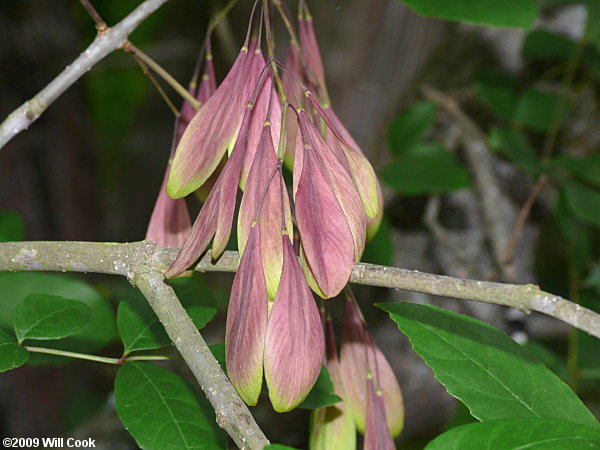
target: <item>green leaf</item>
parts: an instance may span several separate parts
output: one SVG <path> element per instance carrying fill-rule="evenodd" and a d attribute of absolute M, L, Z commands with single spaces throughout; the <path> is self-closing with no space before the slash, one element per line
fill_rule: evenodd
<path fill-rule="evenodd" d="M 594 249 L 595 234 L 597 233 L 597 226 L 596 228 L 581 221 L 573 212 L 571 207 L 568 203 L 567 197 L 564 189 L 559 189 L 559 194 L 556 198 L 554 209 L 554 218 L 558 226 L 558 230 L 564 238 L 564 241 L 556 242 L 556 234 L 547 237 L 546 240 L 555 247 L 562 244 L 562 248 L 558 247 L 562 254 L 557 255 L 563 268 L 563 274 L 552 274 L 557 278 L 562 278 L 562 285 L 557 292 L 568 298 L 569 292 L 569 276 L 568 271 L 574 269 L 579 273 L 583 273 L 591 262 L 596 256 Z M 548 285 L 549 280 L 546 280 L 546 285 Z"/>
<path fill-rule="evenodd" d="M 535 243 L 534 254 L 534 275 L 537 282 L 542 287 L 544 291 L 551 292 L 557 295 L 565 297 L 569 297 L 569 271 L 567 261 L 567 251 L 566 246 L 569 240 L 565 238 L 565 231 L 562 230 L 557 220 L 561 211 L 557 209 L 555 213 L 544 218 L 540 221 L 539 226 L 538 236 Z"/>
<path fill-rule="evenodd" d="M 489 145 L 493 150 L 500 151 L 509 158 L 523 171 L 535 177 L 539 176 L 542 172 L 543 168 L 534 151 L 521 133 L 513 129 L 497 127 L 493 127 L 490 132 L 489 139 Z"/>
<path fill-rule="evenodd" d="M 490 26 L 527 28 L 531 26 L 537 17 L 538 13 L 537 1 L 532 0 L 409 0 L 401 0 L 418 14 L 444 19 Z"/>
<path fill-rule="evenodd" d="M 574 3 L 578 3 L 582 0 L 544 0 L 543 2 L 546 6 L 551 7 L 556 7 L 573 4 Z"/>
<path fill-rule="evenodd" d="M 179 299 L 198 329 L 204 328 L 216 314 L 217 310 L 217 304 L 210 290 L 202 281 L 196 273 L 190 277 L 185 277 L 170 279 L 169 283 L 173 288 Z"/>
<path fill-rule="evenodd" d="M 99 156 L 99 165 L 98 174 L 102 177 L 101 181 L 108 183 L 117 176 L 125 155 L 125 138 L 130 130 L 135 126 L 136 114 L 141 107 L 148 89 L 148 85 L 145 81 L 142 73 L 135 67 L 112 67 L 105 70 L 91 71 L 87 77 L 83 78 L 82 84 L 85 89 L 86 98 L 92 123 L 97 131 L 97 139 L 94 146 Z"/>
<path fill-rule="evenodd" d="M 16 343 L 12 337 L 7 333 L 0 329 L 0 372 L 4 372 L 13 369 L 17 368 L 24 364 L 29 358 L 29 352 L 24 348 Z"/>
<path fill-rule="evenodd" d="M 576 48 L 576 44 L 571 40 L 565 36 L 553 33 L 543 30 L 535 30 L 528 34 L 523 45 L 522 52 L 524 57 L 532 59 L 559 60 L 567 60 Z"/>
<path fill-rule="evenodd" d="M 200 449 L 213 450 L 226 448 L 227 437 L 216 424 L 214 412 L 206 399 L 191 385 L 175 374 L 156 366 L 146 363 L 130 362 L 123 365 L 118 371 L 115 384 L 116 410 L 123 424 L 136 441 L 140 448 L 148 450 L 163 450 Z"/>
<path fill-rule="evenodd" d="M 600 340 L 578 329 L 575 336 L 577 348 L 577 369 L 580 377 L 589 379 L 600 380 L 600 358 L 597 357 L 600 353 Z M 580 305 L 598 313 L 600 312 L 600 297 L 593 291 L 581 291 L 579 295 Z"/>
<path fill-rule="evenodd" d="M 119 304 L 117 312 L 117 324 L 118 332 L 124 346 L 124 355 L 128 354 L 133 351 L 154 349 L 164 347 L 170 345 L 170 340 L 161 324 L 145 298 L 138 289 L 132 288 L 127 293 L 123 299 Z"/>
<path fill-rule="evenodd" d="M 466 188 L 471 186 L 467 172 L 457 161 L 454 155 L 440 146 L 430 143 L 418 143 L 406 154 L 397 161 L 384 168 L 380 173 L 381 180 L 400 194 L 409 195 L 418 195 L 443 192 Z"/>
<path fill-rule="evenodd" d="M 600 188 L 600 155 L 593 155 L 582 158 L 575 158 L 563 155 L 556 158 L 552 162 L 552 167 L 555 168 L 565 169 L 577 178 L 598 188 Z"/>
<path fill-rule="evenodd" d="M 154 349 L 168 346 L 170 341 L 162 325 L 142 294 L 137 289 L 132 288 L 125 295 L 118 308 L 117 315 L 117 325 L 120 337 L 123 342 L 125 355 L 133 351 Z M 216 303 L 209 289 L 196 277 L 187 277 L 170 281 L 179 299 L 198 329 L 203 328 L 214 316 L 217 310 Z"/>
<path fill-rule="evenodd" d="M 226 363 L 225 346 L 224 342 L 220 343 L 214 344 L 208 347 L 211 351 L 211 352 L 221 367 L 222 371 L 226 373 Z"/>
<path fill-rule="evenodd" d="M 391 124 L 389 131 L 389 144 L 393 152 L 398 155 L 402 155 L 416 143 L 431 126 L 434 123 L 437 106 L 433 103 L 428 101 L 421 101 L 413 104 L 398 115 Z"/>
<path fill-rule="evenodd" d="M 264 450 L 298 450 L 295 448 L 280 444 L 270 444 L 266 446 L 265 445 Z"/>
<path fill-rule="evenodd" d="M 386 216 L 384 215 L 378 230 L 372 240 L 368 242 L 362 257 L 361 261 L 368 263 L 377 264 L 388 266 L 392 264 L 394 249 L 390 223 Z"/>
<path fill-rule="evenodd" d="M 595 47 L 597 52 L 600 52 L 600 0 L 585 0 L 587 11 L 586 37 Z"/>
<path fill-rule="evenodd" d="M 334 393 L 334 387 L 330 375 L 325 366 L 323 366 L 317 379 L 315 384 L 306 398 L 298 407 L 304 409 L 317 409 L 335 404 L 341 401 L 342 399 Z"/>
<path fill-rule="evenodd" d="M 48 340 L 61 339 L 79 333 L 90 320 L 91 310 L 89 306 L 80 301 L 47 294 L 31 294 L 22 300 L 15 308 L 13 322 L 14 330 L 20 344 L 26 339 Z"/>
<path fill-rule="evenodd" d="M 0 242 L 20 241 L 23 240 L 25 233 L 24 225 L 19 214 L 9 211 L 0 209 Z"/>
<path fill-rule="evenodd" d="M 408 336 L 414 350 L 433 371 L 438 381 L 443 384 L 449 393 L 463 402 L 474 417 L 481 421 L 514 418 L 539 417 L 567 420 L 595 428 L 600 426 L 594 417 L 572 390 L 554 374 L 540 363 L 535 357 L 504 333 L 481 321 L 432 306 L 409 303 L 389 303 L 377 305 L 391 316 L 403 333 Z"/>
<path fill-rule="evenodd" d="M 551 61 L 566 61 L 573 57 L 578 44 L 567 37 L 560 34 L 553 33 L 543 30 L 534 30 L 526 37 L 523 48 L 523 56 L 529 59 Z M 584 45 L 580 51 L 580 58 L 581 62 L 588 66 L 594 76 L 600 79 L 600 56 L 592 45 Z M 596 21 L 597 25 L 588 28 L 586 34 L 586 41 L 594 45 L 594 34 L 600 39 L 600 32 L 594 29 L 600 26 L 600 19 L 596 18 L 590 17 L 588 12 L 588 25 Z M 589 3 L 596 3 L 597 14 L 600 15 L 600 0 L 588 0 Z"/>
<path fill-rule="evenodd" d="M 514 82 L 510 77 L 502 73 L 485 71 L 478 74 L 475 84 L 475 93 L 486 105 L 493 112 L 500 117 L 506 119 L 510 119 L 513 115 L 516 97 Z"/>
<path fill-rule="evenodd" d="M 2 292 L 2 308 L 0 308 L 0 327 L 7 328 L 12 328 L 15 308 L 22 300 L 32 294 L 45 294 L 80 300 L 91 308 L 91 318 L 85 327 L 76 335 L 52 343 L 52 348 L 63 350 L 86 353 L 92 353 L 112 341 L 116 336 L 113 312 L 106 300 L 94 289 L 89 285 L 75 278 L 58 274 L 26 272 L 0 272 L 0 292 Z M 49 357 L 48 359 L 56 359 L 56 357 Z"/>
<path fill-rule="evenodd" d="M 598 295 L 600 292 L 600 259 L 590 271 L 590 272 L 584 281 L 583 287 L 589 289 L 594 289 Z"/>
<path fill-rule="evenodd" d="M 568 421 L 543 418 L 520 418 L 518 419 L 496 420 L 486 422 L 470 424 L 455 428 L 442 434 L 427 445 L 426 450 L 479 450 L 483 448 L 498 450 L 534 449 L 543 450 L 575 450 L 595 448 L 600 448 L 600 431 Z"/>
<path fill-rule="evenodd" d="M 600 227 L 600 190 L 591 188 L 574 180 L 562 179 L 560 183 L 564 193 L 568 206 L 577 218 L 583 222 Z"/>
<path fill-rule="evenodd" d="M 534 89 L 528 89 L 518 99 L 515 112 L 515 120 L 520 123 L 540 132 L 547 132 L 557 119 L 561 120 L 566 116 L 567 106 L 565 102 L 556 94 L 542 92 Z"/>
<path fill-rule="evenodd" d="M 564 362 L 560 360 L 558 356 L 545 346 L 535 341 L 529 341 L 522 345 L 529 351 L 543 364 L 551 370 L 558 376 L 566 382 L 570 377 Z"/>

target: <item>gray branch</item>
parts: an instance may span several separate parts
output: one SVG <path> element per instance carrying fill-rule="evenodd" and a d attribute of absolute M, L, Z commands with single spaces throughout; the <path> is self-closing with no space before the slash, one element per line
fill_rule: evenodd
<path fill-rule="evenodd" d="M 114 274 L 125 276 L 140 289 L 165 329 L 169 337 L 191 370 L 215 411 L 218 424 L 231 436 L 240 449 L 260 450 L 269 442 L 253 418 L 248 408 L 240 398 L 215 359 L 207 345 L 182 306 L 171 287 L 164 282 L 163 273 L 177 255 L 177 249 L 160 248 L 149 242 L 143 241 L 129 244 L 81 242 L 34 242 L 0 243 L 0 271 L 51 271 Z"/>
<path fill-rule="evenodd" d="M 121 46 L 141 22 L 168 0 L 146 0 L 114 27 L 101 31 L 94 40 L 80 56 L 68 66 L 53 80 L 36 95 L 12 112 L 0 125 L 0 149 L 6 145 L 12 138 L 22 131 L 28 128 L 47 108 L 51 104 L 82 76 L 106 56 Z"/>
<path fill-rule="evenodd" d="M 350 281 L 357 284 L 377 286 L 514 307 L 526 311 L 536 311 L 561 320 L 600 339 L 600 315 L 586 308 L 555 295 L 542 291 L 534 285 L 518 285 L 471 280 L 363 263 L 356 263 Z M 132 278 L 136 261 L 143 261 L 152 270 L 162 273 L 168 268 L 177 255 L 178 249 L 157 247 L 151 243 L 143 241 L 129 244 L 76 242 L 28 242 L 0 243 L 0 271 L 67 271 L 118 274 Z M 235 272 L 238 264 L 238 253 L 227 251 L 218 261 L 213 262 L 208 254 L 201 259 L 195 269 L 201 272 Z"/>
<path fill-rule="evenodd" d="M 472 119 L 462 111 L 455 99 L 440 91 L 431 87 L 426 86 L 421 89 L 426 99 L 434 102 L 446 110 L 463 130 L 461 138 L 465 152 L 465 156 L 473 176 L 480 205 L 486 233 L 491 246 L 492 254 L 498 268 L 506 281 L 516 282 L 515 267 L 506 261 L 506 255 L 510 245 L 513 224 L 516 218 L 516 214 L 513 207 L 500 189 L 498 180 L 493 168 L 494 163 L 492 155 L 486 144 L 486 136 Z"/>
<path fill-rule="evenodd" d="M 262 449 L 269 442 L 254 420 L 248 408 L 237 393 L 213 356 L 209 348 L 178 299 L 172 288 L 164 282 L 163 272 L 149 269 L 139 271 L 134 270 L 133 281 L 144 295 L 167 332 L 170 338 L 190 368 L 214 409 L 216 414 L 217 422 L 233 439 L 240 449 Z"/>

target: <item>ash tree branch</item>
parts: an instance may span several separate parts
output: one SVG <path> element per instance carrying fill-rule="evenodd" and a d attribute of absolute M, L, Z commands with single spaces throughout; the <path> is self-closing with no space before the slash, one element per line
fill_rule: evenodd
<path fill-rule="evenodd" d="M 368 285 L 398 289 L 460 299 L 469 300 L 512 307 L 527 312 L 534 311 L 542 313 L 567 323 L 600 339 L 600 314 L 561 297 L 541 290 L 533 284 L 524 285 L 479 281 L 432 274 L 397 268 L 361 263 L 357 263 L 354 267 L 351 282 Z"/>
<path fill-rule="evenodd" d="M 38 119 L 47 108 L 51 104 L 92 67 L 113 51 L 119 48 L 126 42 L 129 35 L 151 14 L 168 0 L 146 0 L 114 27 L 101 29 L 92 43 L 68 66 L 53 80 L 37 94 L 12 112 L 0 125 L 0 149 L 6 145 L 10 140 Z"/>
<path fill-rule="evenodd" d="M 509 284 L 471 280 L 357 262 L 354 266 L 350 282 L 358 284 L 377 286 L 514 307 L 522 310 L 539 312 L 563 321 L 600 339 L 600 314 L 558 296 L 543 291 L 531 284 L 525 285 Z M 178 252 L 177 248 L 163 248 L 146 241 L 125 244 L 81 242 L 22 242 L 0 243 L 0 271 L 62 271 L 102 273 L 123 275 L 135 279 L 135 261 L 144 261 L 147 267 L 162 274 L 174 260 Z M 200 260 L 194 270 L 201 272 L 236 272 L 238 264 L 238 252 L 227 251 L 214 263 L 208 253 Z"/>
<path fill-rule="evenodd" d="M 215 410 L 217 422 L 232 438 L 240 449 L 262 450 L 269 442 L 245 405 L 223 372 L 207 345 L 170 286 L 164 282 L 163 273 L 177 255 L 177 249 L 156 247 L 153 243 L 143 241 L 132 243 L 58 242 L 28 242 L 0 243 L 0 271 L 51 271 L 114 274 L 124 276 L 139 288 L 165 329 L 169 337 L 190 369 Z M 226 261 L 231 265 L 238 262 L 230 257 Z"/>
<path fill-rule="evenodd" d="M 217 423 L 231 436 L 239 448 L 261 449 L 270 443 L 254 420 L 248 408 L 239 396 L 221 369 L 209 348 L 178 299 L 174 291 L 164 280 L 163 273 L 154 269 L 135 270 L 132 280 L 144 295 L 160 321 L 163 325 L 169 337 L 189 367 L 215 410 Z"/>

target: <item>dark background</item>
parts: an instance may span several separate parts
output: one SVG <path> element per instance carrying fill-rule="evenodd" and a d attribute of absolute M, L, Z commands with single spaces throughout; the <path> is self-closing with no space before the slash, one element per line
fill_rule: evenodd
<path fill-rule="evenodd" d="M 108 56 L 50 106 L 40 119 L 0 151 L 0 208 L 20 213 L 25 224 L 27 240 L 137 241 L 143 239 L 168 156 L 173 125 L 172 113 L 132 58 L 121 50 Z M 522 80 L 540 80 L 552 89 L 560 89 L 561 77 L 545 80 L 541 75 L 547 68 L 525 64 L 519 52 L 526 32 L 460 25 L 416 16 L 399 2 L 388 0 L 330 0 L 309 2 L 323 56 L 333 106 L 378 171 L 392 159 L 387 140 L 389 126 L 400 110 L 421 97 L 419 89 L 425 82 L 449 93 L 463 103 L 466 112 L 484 129 L 494 119 L 473 101 L 473 82 L 479 69 L 497 68 Z M 0 428 L 7 436 L 65 436 L 97 437 L 106 448 L 135 447 L 115 416 L 110 397 L 115 369 L 91 363 L 75 363 L 58 367 L 28 367 L 0 376 Z M 455 403 L 385 315 L 368 306 L 372 302 L 406 300 L 438 304 L 479 317 L 507 331 L 525 330 L 533 341 L 544 342 L 563 362 L 568 350 L 566 325 L 537 314 L 508 321 L 505 308 L 374 288 L 358 288 L 357 293 L 374 335 L 396 370 L 406 400 L 406 428 L 400 441 L 406 448 L 418 448 L 442 430 L 454 415 Z M 3 0 L 0 6 L 0 118 L 40 90 L 92 41 L 96 29 L 78 1 Z M 500 280 L 484 232 L 477 198 L 472 189 L 441 196 L 439 217 L 447 236 L 442 240 L 422 221 L 430 196 L 402 196 L 385 187 L 390 257 L 394 266 L 472 278 Z M 129 38 L 185 85 L 189 80 L 210 14 L 222 4 L 216 1 L 172 0 L 150 17 Z M 569 296 L 566 257 L 556 225 L 552 220 L 555 191 L 549 187 L 536 204 L 516 250 L 517 281 L 540 284 L 558 294 Z M 217 77 L 222 80 L 245 35 L 251 2 L 241 0 L 213 38 Z M 275 420 L 266 400 L 255 410 L 257 419 L 271 440 L 301 447 L 306 445 L 307 413 L 293 412 Z M 583 156 L 597 152 L 599 141 L 598 83 L 592 85 L 582 112 L 575 111 L 566 128 L 580 126 L 577 151 Z M 535 183 L 506 159 L 493 157 L 503 194 L 516 215 Z M 576 36 L 586 22 L 577 6 L 557 7 L 547 4 L 538 25 Z M 109 25 L 117 22 L 139 4 L 139 0 L 98 0 L 93 3 Z M 458 148 L 456 132 L 448 115 L 440 114 L 430 138 Z M 223 312 L 203 334 L 211 344 L 223 340 Z M 231 276 L 211 275 L 207 280 L 226 299 Z M 584 400 L 598 413 L 597 381 L 583 387 Z M 87 279 L 109 296 L 112 280 L 88 275 Z M 285 57 L 285 33 L 276 19 L 278 55 Z M 572 134 L 560 134 L 558 146 L 568 147 Z M 181 103 L 172 89 L 164 87 L 177 106 Z M 117 343 L 104 353 L 118 354 Z M 190 207 L 195 212 L 199 206 L 192 199 Z M 334 316 L 339 319 L 341 311 L 334 306 Z M 597 247 L 593 247 L 592 258 L 598 259 Z M 457 257 L 455 246 L 464 250 Z"/>

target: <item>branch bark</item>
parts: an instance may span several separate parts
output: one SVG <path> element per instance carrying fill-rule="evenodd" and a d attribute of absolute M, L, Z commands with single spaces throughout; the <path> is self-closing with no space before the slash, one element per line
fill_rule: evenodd
<path fill-rule="evenodd" d="M 519 285 L 470 280 L 357 262 L 354 267 L 350 281 L 357 284 L 377 286 L 514 307 L 521 310 L 539 312 L 563 321 L 600 339 L 600 314 L 555 295 L 542 291 L 534 285 Z M 0 243 L 0 271 L 65 271 L 116 274 L 134 278 L 135 262 L 141 261 L 152 270 L 163 273 L 175 259 L 179 249 L 157 247 L 150 242 L 143 241 L 130 244 L 78 242 L 24 242 Z M 226 251 L 216 263 L 212 261 L 209 252 L 200 260 L 195 269 L 200 272 L 235 272 L 238 265 L 238 252 Z"/>
<path fill-rule="evenodd" d="M 499 183 L 493 168 L 494 162 L 490 151 L 487 147 L 485 135 L 475 122 L 462 111 L 455 99 L 432 87 L 426 86 L 422 88 L 424 97 L 434 102 L 448 112 L 463 130 L 461 137 L 465 153 L 475 184 L 487 236 L 490 243 L 495 262 L 505 281 L 516 282 L 515 266 L 505 259 L 509 247 L 515 215 L 514 209 L 499 187 Z"/>
<path fill-rule="evenodd" d="M 144 295 L 176 347 L 191 370 L 215 410 L 217 423 L 230 435 L 240 449 L 263 449 L 269 442 L 254 420 L 248 408 L 239 396 L 221 369 L 204 340 L 181 304 L 172 288 L 164 282 L 164 278 L 162 272 L 150 269 L 134 270 L 133 281 Z"/>
<path fill-rule="evenodd" d="M 163 274 L 177 254 L 177 249 L 156 247 L 153 243 L 143 241 L 132 243 L 56 242 L 28 242 L 0 243 L 0 271 L 51 271 L 113 274 L 125 276 L 138 287 L 164 327 L 169 337 L 191 370 L 215 411 L 218 423 L 232 438 L 240 449 L 262 450 L 269 442 L 253 418 L 248 408 L 235 391 L 202 337 L 185 311 L 171 287 L 164 282 Z M 226 259 L 228 265 L 238 264 L 230 257 Z"/>
<path fill-rule="evenodd" d="M 37 94 L 14 111 L 0 124 L 0 149 L 6 145 L 10 140 L 39 118 L 44 111 L 63 93 L 91 68 L 109 54 L 122 46 L 129 36 L 138 25 L 163 4 L 169 0 L 146 0 L 114 27 L 102 30 L 84 52 L 68 66 L 53 80 Z"/>

